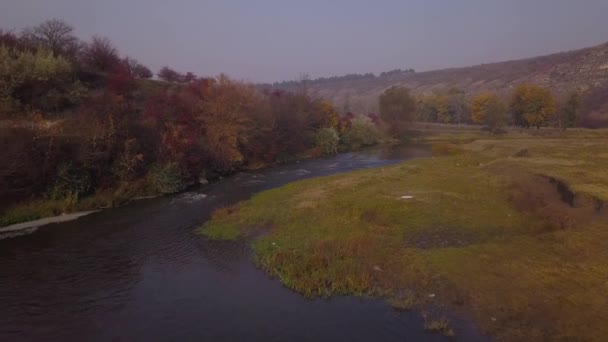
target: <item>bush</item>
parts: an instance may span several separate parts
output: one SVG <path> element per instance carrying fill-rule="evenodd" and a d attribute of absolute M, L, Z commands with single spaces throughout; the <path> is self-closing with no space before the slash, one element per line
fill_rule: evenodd
<path fill-rule="evenodd" d="M 70 202 L 77 202 L 80 197 L 89 193 L 92 188 L 90 175 L 86 171 L 73 166 L 71 163 L 65 163 L 59 166 L 55 182 L 48 194 L 49 198 L 53 200 L 66 200 Z"/>
<path fill-rule="evenodd" d="M 343 135 L 341 141 L 346 145 L 348 149 L 355 150 L 364 147 L 376 145 L 380 140 L 381 137 L 380 133 L 373 123 L 367 118 L 361 117 L 353 119 L 351 126 Z"/>
<path fill-rule="evenodd" d="M 314 142 L 316 147 L 320 149 L 323 155 L 330 155 L 337 154 L 338 150 L 339 136 L 335 129 L 331 128 L 322 128 L 317 131 L 314 136 Z"/>
<path fill-rule="evenodd" d="M 184 190 L 188 185 L 187 180 L 187 175 L 182 171 L 177 163 L 170 163 L 160 166 L 157 165 L 152 168 L 149 174 L 149 180 L 155 191 L 164 194 L 169 194 L 178 192 Z"/>

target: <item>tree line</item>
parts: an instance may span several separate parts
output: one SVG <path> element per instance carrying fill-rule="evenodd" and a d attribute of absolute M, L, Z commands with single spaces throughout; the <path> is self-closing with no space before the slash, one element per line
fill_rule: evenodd
<path fill-rule="evenodd" d="M 304 79 L 298 79 L 294 80 L 262 84 L 258 85 L 263 88 L 292 89 L 304 85 L 317 85 L 364 80 L 366 79 L 371 80 L 379 78 L 388 78 L 401 75 L 414 74 L 416 71 L 412 67 L 404 70 L 400 69 L 396 69 L 389 71 L 380 73 L 378 76 L 373 73 L 366 73 L 362 74 L 358 73 L 354 73 L 341 76 L 322 77 L 313 79 L 309 79 L 307 75 Z"/>
<path fill-rule="evenodd" d="M 191 73 L 182 74 L 168 67 L 162 68 L 158 74 L 160 81 L 150 79 L 151 71 L 132 57 L 122 57 L 109 39 L 97 37 L 84 43 L 74 36 L 74 29 L 63 21 L 51 20 L 17 34 L 5 31 L 0 34 L 0 200 L 0 206 L 12 205 L 15 201 L 37 198 L 63 202 L 70 207 L 93 194 L 106 191 L 117 197 L 177 192 L 194 183 L 240 170 L 287 162 L 296 158 L 325 155 L 377 144 L 384 136 L 384 124 L 378 116 L 340 116 L 330 102 L 312 96 L 304 89 L 293 92 L 272 89 L 267 90 L 221 75 L 217 77 L 201 77 Z"/>
<path fill-rule="evenodd" d="M 574 92 L 560 100 L 549 89 L 531 84 L 522 84 L 515 88 L 510 97 L 506 99 L 497 93 L 486 91 L 467 97 L 464 91 L 454 88 L 445 91 L 419 95 L 417 99 L 418 109 L 417 120 L 428 122 L 464 124 L 483 124 L 493 131 L 498 131 L 503 126 L 507 125 L 528 128 L 532 127 L 553 126 L 563 129 L 582 126 L 585 122 L 582 115 L 583 107 L 582 96 L 578 93 Z"/>

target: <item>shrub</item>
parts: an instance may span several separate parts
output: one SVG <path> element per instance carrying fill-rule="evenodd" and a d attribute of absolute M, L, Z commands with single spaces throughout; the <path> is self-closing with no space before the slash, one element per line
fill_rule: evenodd
<path fill-rule="evenodd" d="M 91 178 L 88 172 L 82 169 L 76 167 L 72 164 L 68 162 L 60 165 L 58 169 L 57 176 L 54 184 L 47 195 L 54 200 L 68 200 L 77 202 L 80 197 L 89 193 L 92 188 L 91 182 Z"/>
<path fill-rule="evenodd" d="M 182 171 L 177 163 L 169 163 L 161 166 L 157 165 L 150 170 L 149 177 L 150 182 L 156 192 L 166 194 L 175 193 L 184 190 L 188 185 L 186 180 L 188 176 Z"/>
<path fill-rule="evenodd" d="M 380 141 L 380 133 L 372 122 L 367 118 L 361 117 L 353 119 L 350 127 L 343 135 L 341 140 L 346 146 L 348 148 L 352 150 L 375 145 Z"/>
<path fill-rule="evenodd" d="M 332 155 L 337 153 L 338 151 L 339 136 L 335 129 L 331 128 L 322 128 L 315 133 L 314 138 L 315 146 L 321 150 L 322 154 L 327 155 Z"/>
<path fill-rule="evenodd" d="M 13 114 L 19 111 L 23 100 L 31 98 L 45 98 L 48 93 L 56 87 L 50 85 L 57 82 L 55 81 L 62 78 L 71 72 L 71 67 L 67 60 L 60 57 L 55 57 L 52 52 L 48 50 L 40 49 L 35 52 L 27 51 L 16 51 L 0 45 L 0 106 L 0 112 L 7 114 Z"/>

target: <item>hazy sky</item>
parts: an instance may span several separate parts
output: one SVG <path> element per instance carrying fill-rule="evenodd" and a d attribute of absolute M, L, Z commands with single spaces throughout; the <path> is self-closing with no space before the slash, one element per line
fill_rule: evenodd
<path fill-rule="evenodd" d="M 590 46 L 608 41 L 608 0 L 291 0 L 0 0 L 0 28 L 17 30 L 53 17 L 63 19 L 75 26 L 79 35 L 85 39 L 95 33 L 110 38 L 122 52 L 138 59 L 155 70 L 167 64 L 181 71 L 190 71 L 209 76 L 224 72 L 236 78 L 254 81 L 270 81 L 293 79 L 300 73 L 308 73 L 313 77 L 385 71 L 397 68 L 424 70 L 513 59 Z"/>

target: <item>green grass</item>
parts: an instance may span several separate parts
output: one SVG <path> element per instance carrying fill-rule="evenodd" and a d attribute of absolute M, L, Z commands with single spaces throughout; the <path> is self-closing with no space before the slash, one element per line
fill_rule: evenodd
<path fill-rule="evenodd" d="M 608 216 L 588 204 L 608 200 L 605 187 L 608 183 L 608 142 L 601 133 L 583 131 L 559 138 L 505 136 L 501 138 L 478 135 L 475 141 L 467 131 L 467 139 L 451 139 L 448 149 L 439 145 L 447 143 L 438 138 L 434 150 L 442 156 L 408 162 L 394 166 L 302 181 L 258 194 L 251 200 L 220 212 L 199 231 L 204 235 L 226 239 L 252 237 L 257 264 L 290 288 L 307 296 L 370 295 L 386 297 L 396 308 L 407 309 L 429 305 L 444 306 L 472 317 L 482 329 L 503 340 L 575 339 L 580 340 L 600 340 L 608 334 L 604 320 L 608 315 L 608 250 L 604 243 L 608 237 Z M 575 209 L 562 202 L 556 187 L 548 179 L 558 179 L 576 195 Z M 523 157 L 513 157 L 524 148 Z"/>

